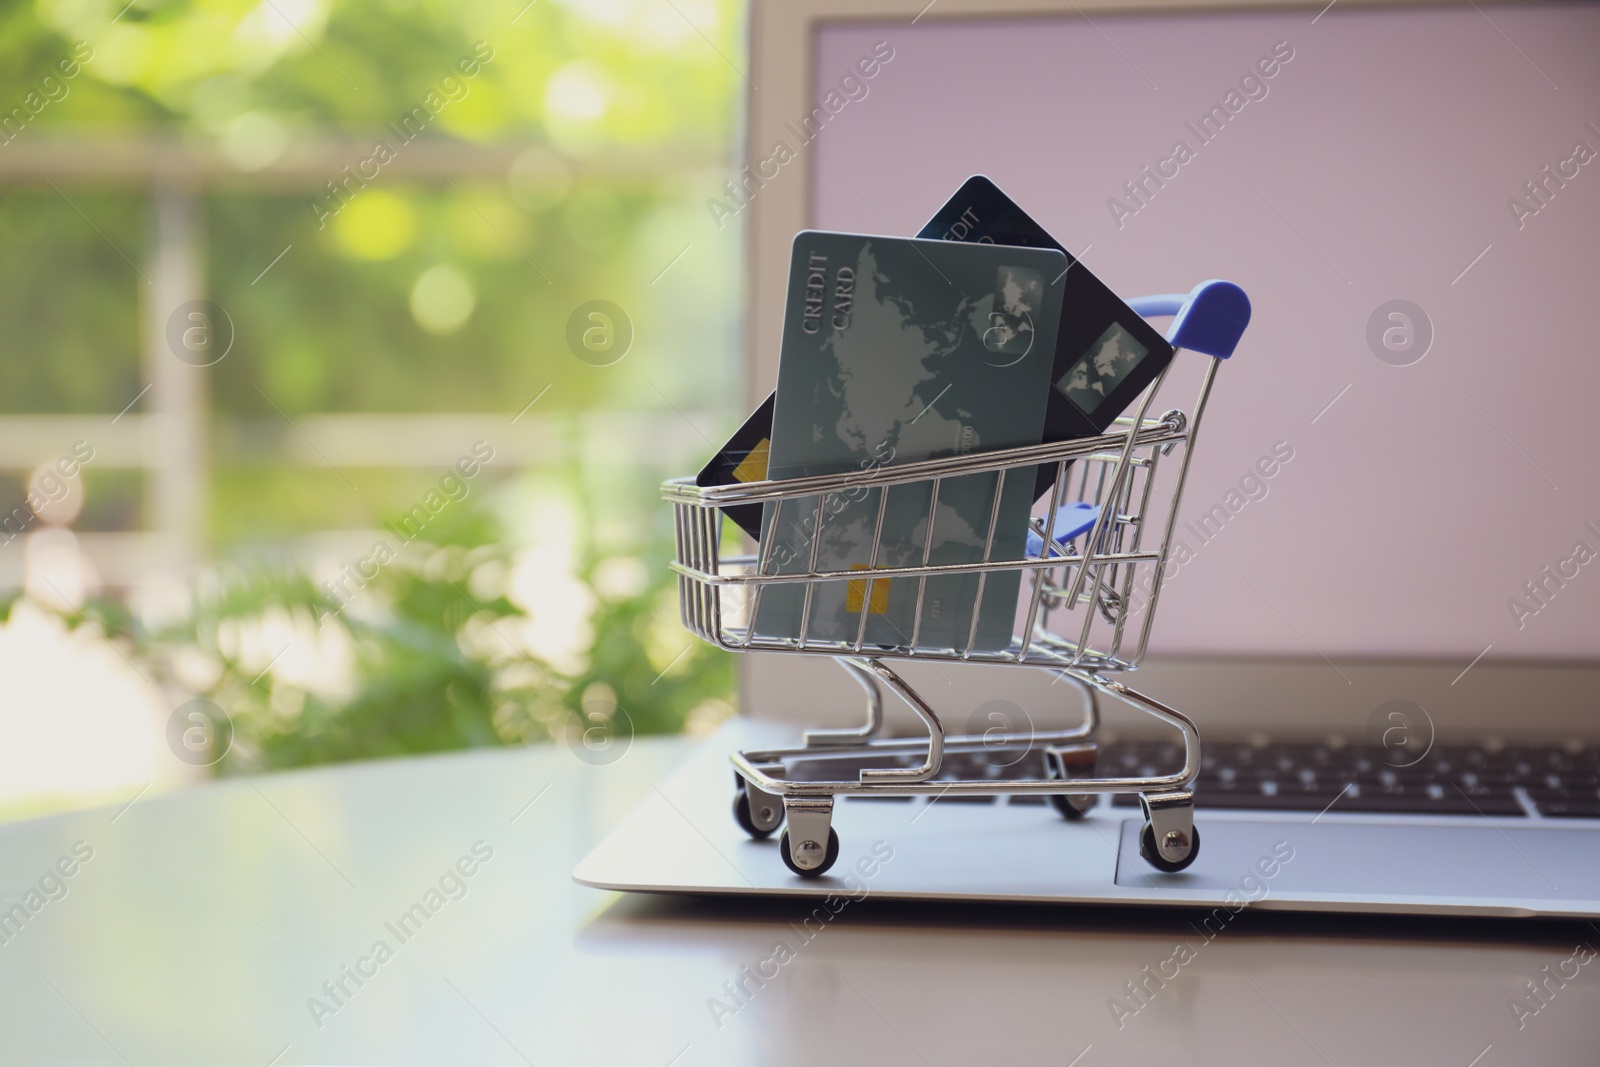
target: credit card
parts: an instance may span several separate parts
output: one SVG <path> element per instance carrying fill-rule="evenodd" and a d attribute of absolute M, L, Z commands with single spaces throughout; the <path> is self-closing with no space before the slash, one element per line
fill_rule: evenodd
<path fill-rule="evenodd" d="M 871 470 L 931 458 L 1037 444 L 1044 426 L 1067 261 L 1061 250 L 808 231 L 794 240 L 767 476 L 780 479 Z M 1020 582 L 1018 571 L 990 572 L 979 595 L 977 574 L 937 576 L 921 587 L 917 578 L 867 581 L 867 568 L 923 565 L 982 562 L 992 514 L 997 518 L 989 559 L 1020 558 L 1034 494 L 1033 477 L 1021 472 L 1003 480 L 991 472 L 943 480 L 935 507 L 929 481 L 889 488 L 874 556 L 881 490 L 861 486 L 764 507 L 761 538 L 770 573 L 803 573 L 811 570 L 863 570 L 863 579 L 815 583 L 808 617 L 802 583 L 766 586 L 753 623 L 758 637 L 854 643 L 865 612 L 864 645 L 965 650 L 978 612 L 974 652 L 998 651 L 1010 645 Z"/>
<path fill-rule="evenodd" d="M 767 398 L 739 429 L 722 449 L 696 476 L 696 486 L 707 487 L 766 480 L 775 395 L 770 393 Z M 759 538 L 762 507 L 759 503 L 724 507 L 723 512 L 752 538 Z"/>
<path fill-rule="evenodd" d="M 978 174 L 968 179 L 916 236 L 921 238 L 1056 249 L 1066 256 L 1063 311 L 1042 440 L 1050 442 L 1103 433 L 1172 359 L 1173 350 L 1162 335 L 1121 300 L 987 177 Z M 770 436 L 772 394 L 698 476 L 698 486 L 730 484 L 752 447 Z M 759 537 L 756 504 L 723 509 L 751 537 Z M 1041 466 L 1035 476 L 1035 499 L 1044 495 L 1054 482 L 1055 466 Z"/>
<path fill-rule="evenodd" d="M 974 174 L 916 235 L 923 238 L 1056 249 L 1067 257 L 1061 325 L 1058 335 L 1043 440 L 1052 442 L 1104 433 L 1171 361 L 1175 351 L 1162 335 L 1085 267 L 987 177 Z M 1036 499 L 1048 490 L 1055 479 L 1055 465 L 1037 468 Z"/>

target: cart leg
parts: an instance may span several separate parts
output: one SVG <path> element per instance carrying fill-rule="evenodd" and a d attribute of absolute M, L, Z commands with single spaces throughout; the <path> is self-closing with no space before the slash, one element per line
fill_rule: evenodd
<path fill-rule="evenodd" d="M 1100 714 L 1097 689 L 1068 669 L 1057 672 L 1059 677 L 1076 686 L 1084 700 L 1083 722 L 1079 727 L 1071 731 L 1052 738 L 1055 741 L 1093 741 L 1097 733 L 1100 720 Z"/>
<path fill-rule="evenodd" d="M 885 683 L 911 707 L 929 731 L 927 755 L 923 764 L 915 768 L 866 769 L 860 772 L 860 781 L 864 783 L 877 782 L 921 782 L 932 778 L 941 767 L 946 733 L 940 718 L 921 696 L 895 672 L 878 660 L 868 659 L 862 661 L 876 677 Z"/>
<path fill-rule="evenodd" d="M 862 727 L 844 729 L 812 730 L 804 732 L 804 743 L 808 746 L 822 746 L 861 743 L 876 737 L 881 730 L 884 722 L 882 696 L 874 679 L 874 674 L 864 660 L 837 656 L 835 661 L 850 674 L 864 690 L 868 699 L 866 723 Z"/>
<path fill-rule="evenodd" d="M 1169 873 L 1181 871 L 1193 863 L 1199 852 L 1199 834 L 1193 823 L 1193 793 L 1190 789 L 1161 794 L 1140 794 L 1140 802 L 1146 818 L 1140 834 L 1140 851 L 1145 860 L 1158 870 Z"/>
<path fill-rule="evenodd" d="M 1190 787 L 1200 767 L 1200 735 L 1193 721 L 1180 712 L 1138 691 L 1096 673 L 1089 673 L 1080 679 L 1101 692 L 1111 695 L 1179 729 L 1183 736 L 1185 748 L 1184 768 L 1181 774 L 1183 787 L 1155 792 L 1140 792 L 1140 801 L 1146 818 L 1140 834 L 1141 856 L 1158 870 L 1171 873 L 1186 869 L 1198 855 L 1201 837 L 1193 822 L 1194 795 Z"/>
<path fill-rule="evenodd" d="M 793 796 L 784 798 L 783 803 L 789 826 L 780 840 L 780 849 L 784 862 L 794 873 L 803 877 L 817 877 L 826 872 L 838 860 L 839 840 L 831 825 L 834 802 L 832 796 Z"/>
<path fill-rule="evenodd" d="M 1081 726 L 1065 734 L 1052 736 L 1044 751 L 1045 777 L 1066 781 L 1076 773 L 1078 777 L 1091 777 L 1095 775 L 1098 751 L 1096 739 L 1100 717 L 1097 690 L 1070 671 L 1061 671 L 1058 676 L 1077 688 L 1084 697 L 1084 718 Z M 1098 794 L 1063 795 L 1049 796 L 1050 803 L 1064 818 L 1075 821 L 1084 817 L 1098 802 Z"/>

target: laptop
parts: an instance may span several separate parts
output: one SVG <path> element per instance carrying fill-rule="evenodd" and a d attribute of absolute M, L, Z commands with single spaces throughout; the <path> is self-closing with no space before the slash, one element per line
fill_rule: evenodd
<path fill-rule="evenodd" d="M 1473 915 L 1600 917 L 1600 480 L 1590 428 L 1600 369 L 1586 350 L 1587 303 L 1600 278 L 1591 242 L 1600 220 L 1600 114 L 1584 103 L 1600 97 L 1600 7 L 1571 4 L 1240 4 L 945 0 L 924 7 L 869 0 L 753 4 L 744 153 L 751 165 L 735 214 L 747 240 L 746 396 L 752 409 L 773 386 L 791 236 L 804 228 L 911 235 L 970 173 L 986 173 L 1122 296 L 1186 291 L 1204 278 L 1230 278 L 1250 294 L 1255 316 L 1236 355 L 1220 368 L 1178 516 L 1181 563 L 1169 566 L 1146 661 L 1125 681 L 1193 718 L 1203 739 L 1194 818 L 1204 845 L 1188 869 L 1164 874 L 1140 858 L 1137 797 L 1102 797 L 1073 821 L 1040 797 L 844 797 L 834 808 L 839 862 L 821 878 L 795 877 L 771 840 L 752 840 L 732 818 L 732 749 L 797 743 L 804 729 L 858 725 L 865 710 L 857 683 L 821 656 L 740 655 L 740 716 L 704 743 L 574 870 L 579 882 L 615 890 L 808 896 L 870 892 L 886 897 Z M 1077 692 L 1042 671 L 912 662 L 905 675 L 954 732 L 1067 728 L 1082 713 Z M 1105 706 L 1098 769 L 1151 777 L 1182 765 L 1181 738 L 1140 715 Z M 980 751 L 950 756 L 943 777 L 1037 775 L 1037 769 Z M 1203 360 L 1180 352 L 1168 387 L 1191 396 Z M 916 736 L 916 721 L 888 695 L 888 732 Z"/>

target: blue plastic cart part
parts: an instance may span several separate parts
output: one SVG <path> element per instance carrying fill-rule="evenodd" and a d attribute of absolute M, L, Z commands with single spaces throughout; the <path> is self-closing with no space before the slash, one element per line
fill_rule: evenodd
<path fill-rule="evenodd" d="M 1057 544 L 1063 546 L 1092 529 L 1100 514 L 1100 506 L 1080 501 L 1066 504 L 1058 509 L 1054 521 L 1050 524 Z M 1030 556 L 1041 557 L 1044 545 L 1041 537 L 1030 530 L 1027 536 L 1027 551 Z"/>
<path fill-rule="evenodd" d="M 1174 316 L 1166 337 L 1176 347 L 1224 359 L 1232 355 L 1251 317 L 1251 305 L 1244 291 L 1235 283 L 1213 279 L 1201 283 L 1187 294 L 1169 294 L 1133 298 L 1128 304 L 1143 317 Z"/>

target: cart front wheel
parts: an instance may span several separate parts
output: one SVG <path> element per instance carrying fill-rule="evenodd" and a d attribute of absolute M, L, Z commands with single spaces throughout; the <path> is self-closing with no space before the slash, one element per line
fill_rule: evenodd
<path fill-rule="evenodd" d="M 783 822 L 783 810 L 781 805 L 763 808 L 761 822 L 770 824 L 763 828 L 753 816 L 747 791 L 742 785 L 733 797 L 732 811 L 737 824 L 754 840 L 765 840 Z"/>
<path fill-rule="evenodd" d="M 1182 859 L 1174 861 L 1166 859 L 1157 851 L 1154 827 L 1147 821 L 1143 826 L 1140 838 L 1140 854 L 1152 867 L 1164 873 L 1176 873 L 1189 867 L 1197 857 L 1200 849 L 1200 836 L 1198 827 L 1192 827 L 1190 831 L 1190 845 L 1187 853 Z"/>
<path fill-rule="evenodd" d="M 820 864 L 810 869 L 799 867 L 791 854 L 791 846 L 789 831 L 785 831 L 780 840 L 780 850 L 784 863 L 794 874 L 807 878 L 815 878 L 827 872 L 837 860 L 840 848 L 837 832 L 830 827 L 828 833 L 828 839 L 824 855 Z M 807 842 L 811 847 L 816 848 L 816 842 Z"/>

